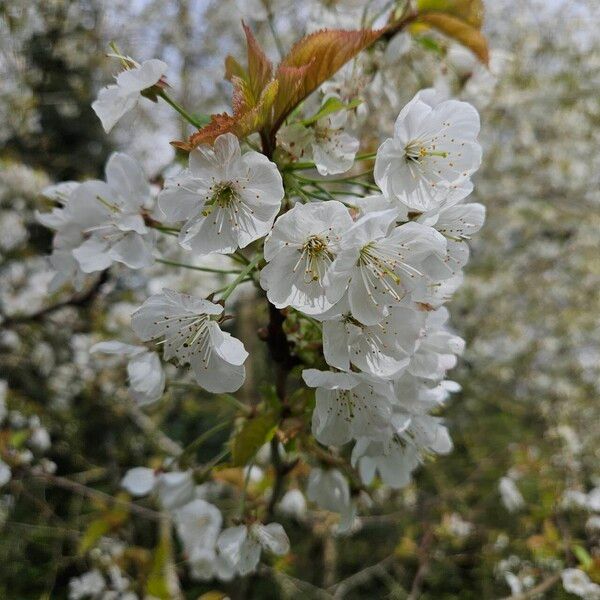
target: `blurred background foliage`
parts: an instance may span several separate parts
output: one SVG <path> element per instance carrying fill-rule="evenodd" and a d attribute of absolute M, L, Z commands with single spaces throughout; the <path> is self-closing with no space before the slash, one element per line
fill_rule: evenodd
<path fill-rule="evenodd" d="M 421 468 L 413 485 L 400 492 L 376 490 L 374 508 L 363 507 L 360 527 L 350 538 L 335 538 L 318 518 L 286 522 L 293 553 L 244 583 L 216 586 L 236 598 L 318 598 L 317 591 L 296 578 L 326 589 L 337 584 L 335 598 L 421 598 L 425 599 L 568 598 L 557 575 L 566 566 L 578 566 L 600 584 L 600 502 L 588 492 L 599 486 L 600 298 L 600 34 L 600 8 L 595 1 L 489 0 L 484 29 L 493 53 L 489 73 L 444 39 L 428 32 L 376 47 L 360 59 L 371 80 L 364 94 L 369 111 L 362 126 L 365 146 L 375 141 L 369 132 L 388 133 L 399 109 L 421 87 L 437 85 L 476 104 L 482 113 L 484 161 L 476 180 L 475 200 L 487 205 L 487 223 L 474 243 L 464 286 L 450 304 L 453 326 L 467 340 L 467 352 L 451 376 L 463 387 L 443 413 L 454 439 L 455 452 Z M 232 1 L 184 0 L 58 0 L 0 3 L 0 315 L 0 378 L 6 382 L 0 389 L 12 414 L 38 415 L 53 441 L 46 455 L 80 490 L 40 477 L 17 477 L 1 492 L 0 597 L 9 600 L 68 597 L 68 579 L 90 568 L 89 550 L 104 536 L 116 536 L 128 544 L 121 560 L 127 573 L 152 596 L 169 597 L 151 575 L 161 549 L 161 525 L 125 510 L 87 488 L 113 495 L 126 468 L 159 460 L 177 439 L 184 445 L 235 412 L 225 403 L 183 388 L 169 388 L 160 406 L 142 414 L 127 398 L 123 364 L 107 370 L 87 349 L 102 336 L 123 337 L 131 308 L 174 277 L 157 268 L 150 280 L 116 268 L 77 297 L 65 292 L 47 297 L 49 233 L 35 223 L 33 212 L 45 206 L 39 191 L 51 182 L 100 176 L 108 152 L 120 147 L 140 158 L 157 182 L 172 156 L 168 141 L 182 135 L 182 125 L 162 106 L 149 104 L 110 137 L 105 136 L 89 105 L 114 68 L 103 54 L 112 39 L 137 60 L 157 56 L 169 62 L 169 81 L 182 104 L 202 114 L 225 108 L 229 93 L 221 74 L 224 55 L 241 51 L 240 13 Z M 239 297 L 241 316 L 233 326 L 255 357 L 263 351 L 255 332 L 266 320 L 248 294 Z M 240 398 L 256 404 L 270 378 L 269 365 L 257 359 Z M 283 11 L 276 22 L 286 40 L 302 29 L 308 8 Z M 182 564 L 175 565 L 186 598 L 196 598 L 216 587 L 190 581 Z M 177 274 L 179 288 L 210 289 L 206 276 Z M 224 430 L 202 447 L 206 460 L 217 454 L 228 435 Z M 260 39 L 276 54 L 266 22 L 255 24 Z M 518 489 L 518 497 L 503 497 L 499 485 L 502 477 Z M 318 6 L 328 26 L 334 7 Z"/>

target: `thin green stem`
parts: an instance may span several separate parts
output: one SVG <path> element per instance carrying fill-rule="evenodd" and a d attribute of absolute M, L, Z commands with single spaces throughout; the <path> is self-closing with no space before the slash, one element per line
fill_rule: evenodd
<path fill-rule="evenodd" d="M 262 253 L 257 253 L 244 270 L 241 271 L 238 276 L 226 289 L 223 293 L 220 300 L 225 302 L 227 299 L 239 284 L 255 269 L 259 262 L 263 258 Z"/>
<path fill-rule="evenodd" d="M 234 256 L 238 257 L 243 263 L 247 265 L 250 262 L 248 258 L 247 258 L 238 250 L 237 249 L 234 253 Z"/>
<path fill-rule="evenodd" d="M 245 478 L 240 501 L 240 517 L 243 517 L 245 510 L 245 505 L 247 494 L 247 490 L 251 474 L 252 468 L 254 464 L 254 459 L 247 466 L 247 470 Z"/>
<path fill-rule="evenodd" d="M 169 96 L 163 89 L 159 92 L 158 96 L 160 97 L 193 126 L 199 129 L 203 127 L 205 123 L 197 119 L 192 115 L 185 110 L 181 105 Z"/>
<path fill-rule="evenodd" d="M 285 53 L 284 49 L 276 29 L 274 20 L 274 16 L 271 5 L 268 0 L 262 0 L 263 6 L 267 14 L 267 21 L 273 38 L 279 54 L 279 58 L 281 59 L 284 57 Z"/>
<path fill-rule="evenodd" d="M 207 463 L 203 467 L 197 471 L 200 477 L 203 477 L 210 473 L 211 469 L 221 462 L 225 458 L 229 455 L 231 451 L 230 448 L 224 448 L 223 450 Z"/>
<path fill-rule="evenodd" d="M 151 227 L 163 233 L 177 237 L 180 233 L 178 229 L 159 225 L 152 224 Z"/>
<path fill-rule="evenodd" d="M 308 170 L 316 168 L 315 162 L 299 162 L 297 163 L 291 163 L 283 166 L 281 170 L 286 171 L 304 170 Z M 355 161 L 370 160 L 376 157 L 377 152 L 373 152 L 355 156 Z"/>
<path fill-rule="evenodd" d="M 329 179 L 321 178 L 312 178 L 305 175 L 294 174 L 294 177 L 302 181 L 309 183 L 332 183 L 345 182 L 349 180 L 353 180 L 372 175 L 372 169 L 356 174 L 338 178 L 327 178 Z"/>
<path fill-rule="evenodd" d="M 241 272 L 240 270 L 224 269 L 196 266 L 192 265 L 169 260 L 165 259 L 156 259 L 156 263 L 157 262 L 167 265 L 189 269 L 204 272 L 210 273 L 227 274 L 238 274 Z"/>
<path fill-rule="evenodd" d="M 231 422 L 229 420 L 220 423 L 216 425 L 204 432 L 188 445 L 184 449 L 178 459 L 180 462 L 184 462 L 188 458 L 211 437 L 215 434 L 230 426 Z"/>
<path fill-rule="evenodd" d="M 228 286 L 224 286 L 214 291 L 214 295 L 220 294 L 227 290 Z M 239 285 L 248 282 L 253 281 L 252 277 L 246 277 L 246 278 L 242 280 L 237 284 Z"/>

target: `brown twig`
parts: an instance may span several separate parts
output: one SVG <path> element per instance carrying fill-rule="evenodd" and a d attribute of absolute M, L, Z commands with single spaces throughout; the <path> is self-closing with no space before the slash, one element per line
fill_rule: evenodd
<path fill-rule="evenodd" d="M 431 529 L 427 529 L 422 538 L 418 551 L 419 561 L 419 565 L 413 581 L 409 595 L 406 600 L 417 600 L 421 592 L 421 588 L 425 577 L 429 569 L 430 561 L 430 550 L 434 537 L 433 531 Z"/>
<path fill-rule="evenodd" d="M 333 596 L 334 600 L 339 599 L 343 599 L 349 591 L 366 583 L 372 578 L 386 572 L 388 567 L 394 562 L 395 556 L 391 554 L 377 563 L 370 566 L 337 583 L 328 590 L 334 593 Z"/>
<path fill-rule="evenodd" d="M 539 584 L 533 588 L 527 591 L 520 594 L 512 595 L 504 598 L 501 600 L 527 600 L 535 597 L 542 594 L 550 589 L 558 582 L 560 578 L 560 574 L 556 574 L 547 578 Z"/>
<path fill-rule="evenodd" d="M 103 501 L 111 505 L 117 505 L 122 507 L 139 516 L 160 522 L 164 517 L 164 513 L 158 512 L 153 510 L 112 496 L 61 476 L 45 473 L 32 475 L 37 479 L 40 479 L 50 484 L 89 498 Z"/>

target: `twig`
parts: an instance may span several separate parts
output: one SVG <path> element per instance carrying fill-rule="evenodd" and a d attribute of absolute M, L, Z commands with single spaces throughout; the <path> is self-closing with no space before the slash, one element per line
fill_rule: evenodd
<path fill-rule="evenodd" d="M 527 591 L 520 594 L 512 595 L 504 598 L 501 600 L 527 600 L 535 597 L 542 594 L 550 589 L 558 582 L 560 578 L 560 574 L 556 574 L 549 577 L 533 588 Z"/>
<path fill-rule="evenodd" d="M 161 450 L 171 455 L 178 456 L 184 451 L 181 445 L 170 438 L 159 428 L 155 424 L 151 418 L 147 415 L 136 405 L 130 404 L 128 408 L 129 415 L 137 426 L 146 434 L 150 437 L 155 438 L 158 446 Z"/>
<path fill-rule="evenodd" d="M 388 567 L 394 562 L 395 556 L 392 554 L 375 564 L 368 567 L 337 583 L 328 590 L 334 592 L 333 596 L 334 600 L 343 599 L 349 591 L 367 582 L 373 577 L 386 572 Z"/>
<path fill-rule="evenodd" d="M 133 513 L 146 518 L 159 522 L 164 517 L 163 513 L 152 510 L 124 500 L 119 499 L 98 490 L 93 489 L 63 477 L 45 473 L 43 474 L 37 474 L 33 475 L 34 478 L 43 480 L 51 485 L 65 489 L 86 497 L 93 499 L 101 500 L 110 504 L 122 506 Z"/>
<path fill-rule="evenodd" d="M 333 596 L 325 590 L 316 586 L 311 583 L 294 577 L 284 572 L 275 569 L 266 565 L 260 565 L 260 573 L 264 575 L 269 575 L 273 577 L 285 591 L 290 592 L 289 597 L 294 598 L 299 597 L 297 592 L 303 592 L 309 598 L 316 600 L 320 599 L 327 600 L 332 600 Z M 292 591 L 289 587 L 293 587 Z"/>
<path fill-rule="evenodd" d="M 417 600 L 421 592 L 421 587 L 424 579 L 428 571 L 430 563 L 430 553 L 429 551 L 434 538 L 433 530 L 429 529 L 424 534 L 418 550 L 419 560 L 419 566 L 415 575 L 407 600 Z"/>

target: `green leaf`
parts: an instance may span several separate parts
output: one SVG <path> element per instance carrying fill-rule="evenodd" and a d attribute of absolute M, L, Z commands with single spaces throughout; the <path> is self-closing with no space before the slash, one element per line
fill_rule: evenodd
<path fill-rule="evenodd" d="M 480 30 L 483 23 L 484 7 L 482 0 L 418 0 L 417 7 L 419 13 L 432 12 L 445 13 L 457 17 L 468 24 Z"/>
<path fill-rule="evenodd" d="M 436 40 L 428 36 L 420 36 L 416 38 L 416 42 L 426 49 L 434 52 L 438 54 L 442 54 L 442 49 Z"/>
<path fill-rule="evenodd" d="M 473 52 L 483 64 L 489 64 L 489 50 L 485 36 L 475 27 L 457 17 L 447 14 L 441 13 L 429 12 L 419 16 L 418 23 L 427 25 L 436 29 L 440 32 L 458 42 Z"/>
<path fill-rule="evenodd" d="M 277 423 L 275 416 L 271 413 L 266 413 L 255 418 L 246 421 L 241 429 L 233 439 L 232 446 L 232 462 L 233 466 L 245 466 L 252 458 L 263 444 L 271 440 L 274 434 Z"/>
<path fill-rule="evenodd" d="M 98 541 L 111 530 L 112 526 L 108 519 L 103 517 L 93 521 L 89 524 L 80 541 L 79 546 L 79 553 L 83 555 L 88 551 L 95 546 Z"/>
<path fill-rule="evenodd" d="M 573 545 L 572 550 L 574 554 L 577 558 L 584 570 L 586 570 L 593 564 L 593 560 L 587 550 L 581 546 L 577 545 Z"/>
<path fill-rule="evenodd" d="M 171 597 L 167 578 L 169 563 L 171 556 L 171 544 L 170 535 L 164 532 L 161 536 L 159 543 L 154 552 L 152 567 L 146 585 L 146 595 L 165 600 L 169 600 Z"/>
<path fill-rule="evenodd" d="M 10 433 L 9 444 L 16 449 L 20 449 L 28 440 L 30 436 L 31 432 L 25 428 L 21 430 L 17 430 Z"/>
<path fill-rule="evenodd" d="M 327 116 L 333 113 L 345 110 L 352 110 L 358 106 L 363 102 L 359 99 L 355 99 L 348 103 L 344 103 L 338 97 L 331 97 L 325 102 L 315 114 L 300 122 L 306 126 L 310 125 Z"/>

